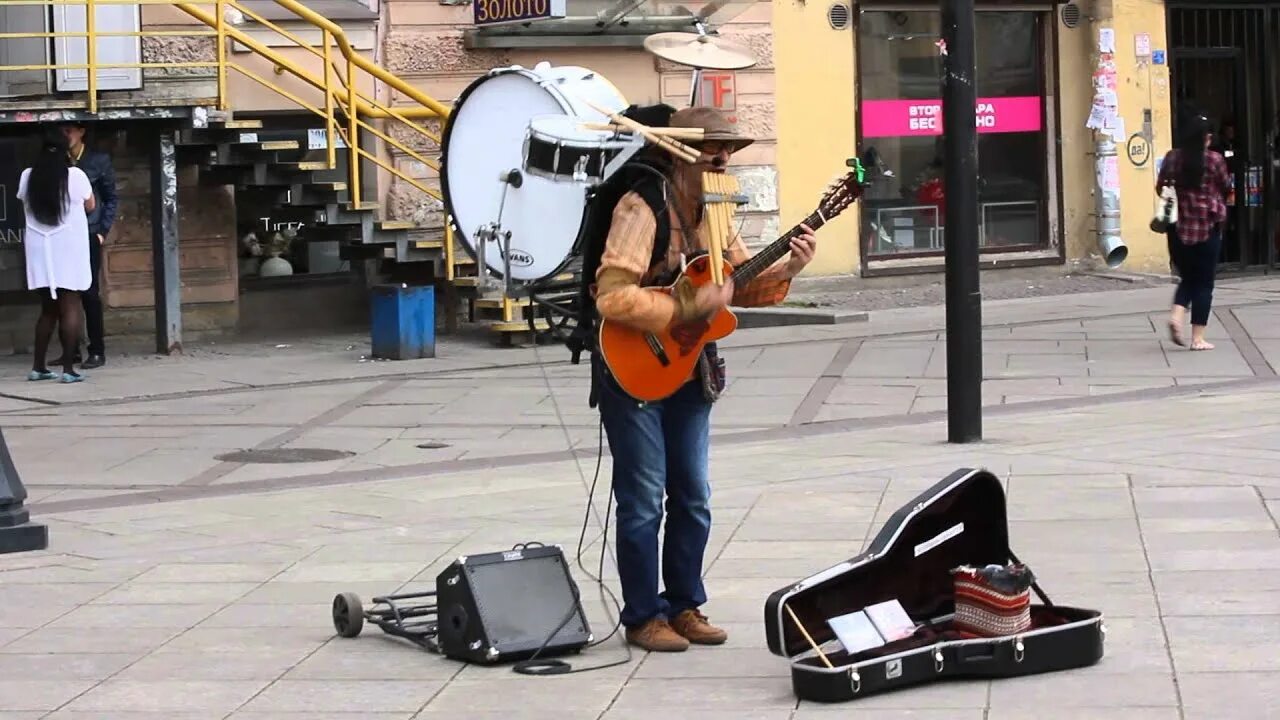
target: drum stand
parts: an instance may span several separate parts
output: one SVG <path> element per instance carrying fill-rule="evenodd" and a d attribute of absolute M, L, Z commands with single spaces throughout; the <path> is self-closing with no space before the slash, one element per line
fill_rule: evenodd
<path fill-rule="evenodd" d="M 499 179 L 504 184 L 497 219 L 486 226 L 481 226 L 476 233 L 480 292 L 492 288 L 490 273 L 486 257 L 488 244 L 501 238 L 501 254 L 503 262 L 503 297 L 510 297 L 511 288 L 510 269 L 510 249 L 512 232 L 508 230 L 503 231 L 501 222 L 508 187 L 521 187 L 524 178 L 518 170 L 511 170 L 501 175 Z"/>

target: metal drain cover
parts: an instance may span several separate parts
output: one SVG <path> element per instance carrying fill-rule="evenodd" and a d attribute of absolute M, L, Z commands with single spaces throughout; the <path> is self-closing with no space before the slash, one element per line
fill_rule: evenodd
<path fill-rule="evenodd" d="M 255 449 L 238 451 L 216 456 L 217 460 L 224 462 L 241 463 L 296 463 L 323 462 L 336 460 L 354 456 L 355 452 L 318 448 L 278 448 L 276 449 Z"/>

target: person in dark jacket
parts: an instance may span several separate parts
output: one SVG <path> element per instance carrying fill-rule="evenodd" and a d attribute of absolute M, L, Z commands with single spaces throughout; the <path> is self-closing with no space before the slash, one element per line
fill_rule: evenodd
<path fill-rule="evenodd" d="M 74 348 L 64 348 L 64 353 L 73 352 L 72 361 L 87 370 L 105 365 L 104 311 L 100 292 L 102 268 L 103 247 L 117 216 L 118 200 L 115 176 L 111 158 L 105 153 L 89 149 L 84 142 L 86 127 L 83 123 L 73 122 L 62 125 L 62 130 L 68 141 L 71 164 L 81 169 L 89 178 L 96 201 L 96 207 L 88 216 L 90 258 L 92 281 L 90 288 L 81 294 L 88 340 L 87 356 L 82 363 L 78 345 Z M 51 362 L 55 364 L 63 363 L 61 358 Z"/>

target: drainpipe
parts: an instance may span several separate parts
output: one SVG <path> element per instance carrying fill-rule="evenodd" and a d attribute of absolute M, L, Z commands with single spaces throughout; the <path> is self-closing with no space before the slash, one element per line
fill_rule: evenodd
<path fill-rule="evenodd" d="M 1120 199 L 1118 183 L 1115 189 L 1106 189 L 1104 180 L 1107 176 L 1107 166 L 1117 166 L 1117 147 L 1111 135 L 1102 129 L 1094 129 L 1096 220 L 1096 239 L 1098 250 L 1108 268 L 1117 268 L 1127 259 L 1128 249 L 1121 236 L 1120 219 Z M 1110 27 L 1113 16 L 1112 0 L 1095 0 L 1093 16 L 1094 34 L 1092 39 L 1095 68 L 1101 68 L 1104 60 L 1100 51 L 1100 30 Z M 1117 97 L 1117 113 L 1119 110 L 1119 102 Z"/>
<path fill-rule="evenodd" d="M 1096 131 L 1094 150 L 1096 164 L 1095 173 L 1095 184 L 1097 224 L 1097 239 L 1098 249 L 1108 268 L 1117 268 L 1127 259 L 1128 249 L 1121 236 L 1120 219 L 1120 202 L 1118 189 L 1108 191 L 1102 184 L 1108 157 L 1113 158 L 1117 157 L 1117 146 L 1109 135 Z"/>

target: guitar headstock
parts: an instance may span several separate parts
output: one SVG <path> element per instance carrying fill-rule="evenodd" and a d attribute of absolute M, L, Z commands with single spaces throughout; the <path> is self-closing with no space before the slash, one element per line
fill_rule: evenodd
<path fill-rule="evenodd" d="M 862 196 L 866 186 L 865 171 L 860 162 L 856 159 L 852 163 L 852 170 L 836 179 L 827 187 L 818 204 L 818 211 L 826 218 L 832 218 L 841 213 Z"/>

